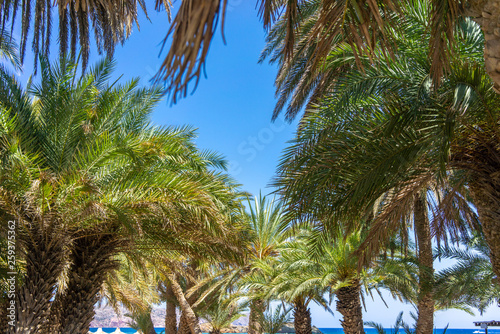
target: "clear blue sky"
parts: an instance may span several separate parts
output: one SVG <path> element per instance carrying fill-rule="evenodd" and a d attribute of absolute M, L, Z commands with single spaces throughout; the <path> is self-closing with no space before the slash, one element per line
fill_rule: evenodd
<path fill-rule="evenodd" d="M 229 0 L 225 34 L 227 45 L 223 44 L 219 28 L 210 50 L 206 68 L 207 78 L 201 80 L 195 93 L 182 100 L 172 107 L 167 101 L 161 103 L 153 117 L 153 121 L 159 124 L 172 125 L 190 124 L 197 128 L 199 136 L 197 143 L 202 149 L 211 149 L 222 153 L 230 163 L 230 172 L 237 181 L 243 185 L 243 189 L 255 194 L 261 190 L 264 194 L 270 192 L 269 184 L 282 151 L 293 135 L 297 123 L 287 124 L 281 119 L 271 123 L 271 116 L 275 101 L 273 84 L 277 69 L 267 64 L 259 65 L 257 61 L 264 44 L 265 33 L 257 16 L 255 1 L 245 0 Z M 141 30 L 135 29 L 130 38 L 123 47 L 118 47 L 115 54 L 117 62 L 116 74 L 123 74 L 123 80 L 141 76 L 143 85 L 148 85 L 151 77 L 156 73 L 163 58 L 158 57 L 162 40 L 169 27 L 166 14 L 153 12 L 153 4 L 149 1 L 151 23 L 145 20 L 140 20 Z M 392 300 L 387 294 L 384 299 L 390 305 L 387 309 L 377 295 L 373 303 L 368 296 L 364 320 L 380 322 L 387 327 L 392 325 L 400 311 L 404 309 L 408 322 L 411 307 Z M 472 321 L 500 319 L 500 308 L 491 306 L 484 316 L 471 316 L 462 311 L 445 311 L 436 313 L 436 326 L 441 329 L 449 323 L 451 328 L 473 328 Z M 334 316 L 312 305 L 313 324 L 319 327 L 340 327 L 340 315 L 337 311 Z M 25 72 L 22 78 L 26 78 L 32 66 L 32 58 L 28 55 L 25 66 Z M 92 49 L 91 62 L 98 59 L 95 49 Z M 180 2 L 176 1 L 173 6 L 178 6 Z"/>

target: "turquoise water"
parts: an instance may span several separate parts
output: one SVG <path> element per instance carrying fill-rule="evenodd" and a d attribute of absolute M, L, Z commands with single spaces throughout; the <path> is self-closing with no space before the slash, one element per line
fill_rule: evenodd
<path fill-rule="evenodd" d="M 445 334 L 484 334 L 484 330 L 479 328 L 475 329 L 448 329 Z M 323 334 L 343 334 L 342 328 L 319 328 Z M 488 334 L 500 334 L 500 329 L 488 328 Z M 119 328 L 124 333 L 136 333 L 135 329 L 127 328 Z M 377 334 L 376 330 L 372 328 L 365 328 L 366 334 Z M 103 328 L 103 331 L 107 333 L 113 333 L 117 328 Z M 444 330 L 440 329 L 436 329 L 434 334 L 442 334 Z M 156 328 L 157 333 L 161 333 L 165 328 Z M 91 332 L 96 332 L 98 328 L 90 328 Z M 391 334 L 391 328 L 386 329 L 387 334 Z M 402 334 L 404 332 L 399 332 Z"/>

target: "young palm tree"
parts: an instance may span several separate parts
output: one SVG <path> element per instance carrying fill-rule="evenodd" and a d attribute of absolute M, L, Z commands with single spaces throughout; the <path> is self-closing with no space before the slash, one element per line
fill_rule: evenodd
<path fill-rule="evenodd" d="M 304 231 L 297 229 L 289 241 L 282 244 L 280 248 L 280 255 L 271 261 L 258 261 L 253 265 L 260 270 L 255 272 L 246 279 L 249 290 L 258 291 L 262 294 L 263 292 L 265 300 L 279 300 L 291 304 L 293 308 L 294 329 L 297 334 L 312 334 L 311 316 L 309 304 L 314 301 L 331 312 L 323 296 L 326 292 L 325 288 L 318 285 L 312 284 L 308 281 L 310 277 L 304 273 L 305 268 L 296 264 L 308 260 L 308 245 L 304 241 Z"/>
<path fill-rule="evenodd" d="M 289 225 L 283 213 L 282 204 L 274 200 L 268 201 L 265 196 L 260 195 L 254 198 L 253 202 L 248 201 L 248 206 L 249 210 L 248 219 L 249 227 L 252 234 L 250 238 L 249 258 L 248 260 L 250 273 L 260 270 L 252 265 L 256 262 L 268 260 L 279 255 L 279 246 L 286 240 L 287 236 L 286 231 Z M 257 297 L 250 302 L 249 329 L 249 334 L 262 334 L 262 327 L 260 321 L 263 313 L 266 308 L 265 300 L 259 297 L 260 292 L 254 290 L 254 293 Z"/>
<path fill-rule="evenodd" d="M 282 329 L 284 325 L 290 321 L 290 317 L 289 312 L 290 314 L 291 309 L 287 309 L 281 305 L 279 305 L 273 310 L 268 307 L 268 310 L 262 314 L 262 318 L 261 322 L 262 322 L 263 333 L 268 334 L 276 334 Z"/>
<path fill-rule="evenodd" d="M 143 312 L 136 312 L 129 314 L 125 315 L 131 319 L 128 323 L 129 326 L 137 331 L 142 334 L 156 334 L 151 318 L 151 308 Z"/>
<path fill-rule="evenodd" d="M 246 308 L 245 303 L 239 303 L 231 297 L 227 298 L 218 298 L 218 301 L 208 305 L 207 309 L 202 312 L 203 317 L 208 321 L 211 327 L 209 334 L 221 334 L 221 330 L 230 326 L 232 322 L 244 316 L 243 312 Z"/>

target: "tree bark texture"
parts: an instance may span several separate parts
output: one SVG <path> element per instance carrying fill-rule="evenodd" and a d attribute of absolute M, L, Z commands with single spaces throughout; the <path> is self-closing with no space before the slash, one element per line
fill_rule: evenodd
<path fill-rule="evenodd" d="M 480 25 L 483 31 L 485 39 L 484 55 L 486 71 L 494 83 L 494 87 L 498 94 L 500 91 L 500 0 L 469 0 L 469 10 L 466 10 L 466 14 L 473 16 Z"/>
<path fill-rule="evenodd" d="M 250 308 L 249 323 L 248 334 L 261 334 L 263 333 L 262 324 L 261 322 L 265 308 L 265 304 L 263 300 L 258 299 L 251 301 Z"/>
<path fill-rule="evenodd" d="M 175 296 L 172 289 L 171 283 L 166 283 L 166 305 L 165 328 L 165 334 L 177 334 L 177 315 L 175 301 Z"/>
<path fill-rule="evenodd" d="M 7 299 L 0 301 L 0 334 L 6 334 L 8 331 L 8 321 L 9 319 L 7 317 L 8 313 L 7 312 L 7 308 L 9 307 L 10 303 L 8 299 Z"/>
<path fill-rule="evenodd" d="M 95 315 L 94 306 L 98 300 L 98 295 L 107 273 L 117 268 L 118 264 L 113 258 L 117 249 L 122 241 L 117 239 L 114 235 L 104 234 L 94 234 L 79 237 L 75 239 L 71 253 L 71 266 L 68 275 L 68 284 L 66 289 L 60 299 L 55 301 L 60 304 L 59 313 L 59 334 L 85 334 L 89 333 L 90 323 Z"/>
<path fill-rule="evenodd" d="M 154 324 L 152 319 L 151 316 L 151 310 L 149 313 L 149 325 L 147 333 L 144 334 L 157 334 L 154 328 Z"/>
<path fill-rule="evenodd" d="M 177 334 L 191 334 L 191 330 L 188 323 L 187 316 L 181 311 L 179 322 L 179 325 L 177 330 Z"/>
<path fill-rule="evenodd" d="M 304 301 L 300 301 L 294 304 L 294 326 L 296 334 L 312 334 L 311 316 L 310 309 L 302 302 Z"/>
<path fill-rule="evenodd" d="M 497 278 L 497 283 L 500 284 L 500 184 L 499 175 L 491 175 L 491 177 L 476 177 L 474 182 L 470 184 L 470 188 L 474 204 L 476 206 L 484 235 L 490 251 L 490 259 L 493 270 Z"/>
<path fill-rule="evenodd" d="M 414 203 L 414 223 L 416 238 L 418 249 L 419 275 L 419 283 L 418 302 L 417 306 L 418 314 L 416 329 L 416 334 L 433 334 L 434 306 L 433 285 L 434 279 L 432 241 L 430 227 L 426 202 L 424 198 L 417 196 Z"/>
<path fill-rule="evenodd" d="M 361 287 L 359 280 L 354 280 L 350 286 L 342 287 L 336 291 L 336 295 L 337 299 L 336 308 L 343 316 L 341 323 L 345 334 L 364 334 L 362 314 L 362 309 L 360 297 Z"/>
<path fill-rule="evenodd" d="M 171 272 L 167 276 L 171 284 L 173 293 L 175 296 L 178 302 L 182 312 L 181 321 L 179 325 L 179 331 L 181 330 L 182 316 L 185 316 L 185 321 L 191 331 L 192 334 L 200 334 L 202 333 L 199 325 L 199 321 L 196 315 L 192 309 L 188 301 L 185 296 L 181 286 L 177 281 L 175 277 Z"/>
<path fill-rule="evenodd" d="M 30 227 L 27 228 L 27 234 L 22 241 L 25 250 L 26 268 L 26 272 L 23 284 L 19 286 L 16 298 L 17 316 L 16 333 L 29 334 L 33 334 L 44 333 L 43 329 L 47 324 L 50 318 L 51 307 L 56 287 L 57 280 L 63 270 L 64 265 L 65 243 L 66 239 L 63 234 L 58 233 L 46 224 L 42 227 L 36 222 L 31 222 Z"/>

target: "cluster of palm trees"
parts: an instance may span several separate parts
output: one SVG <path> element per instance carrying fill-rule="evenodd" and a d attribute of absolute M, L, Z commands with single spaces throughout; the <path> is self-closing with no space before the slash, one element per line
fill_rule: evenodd
<path fill-rule="evenodd" d="M 500 277 L 499 249 L 498 188 L 497 177 L 499 149 L 498 143 L 499 101 L 485 70 L 483 55 L 484 38 L 479 25 L 467 17 L 462 19 L 454 27 L 455 43 L 449 53 L 447 71 L 436 80 L 432 60 L 429 55 L 436 51 L 432 26 L 426 20 L 433 14 L 427 1 L 411 1 L 399 6 L 402 15 L 390 18 L 399 26 L 393 32 L 393 53 L 388 53 L 382 42 L 368 46 L 375 55 L 360 55 L 357 45 L 341 39 L 329 45 L 328 57 L 322 62 L 321 76 L 317 77 L 308 65 L 315 49 L 308 46 L 314 27 L 322 17 L 324 3 L 312 1 L 304 3 L 302 24 L 297 27 L 294 59 L 286 59 L 286 20 L 279 21 L 271 30 L 263 57 L 269 57 L 280 66 L 277 82 L 280 96 L 276 114 L 288 105 L 287 116 L 293 118 L 302 105 L 307 104 L 308 108 L 300 121 L 297 136 L 282 158 L 275 183 L 292 213 L 299 221 L 305 219 L 315 221 L 327 230 L 344 229 L 348 231 L 366 230 L 367 235 L 359 252 L 365 265 L 384 248 L 388 239 L 397 235 L 406 243 L 409 227 L 413 227 L 417 246 L 418 280 L 417 304 L 418 308 L 417 333 L 431 333 L 437 293 L 433 265 L 434 258 L 432 240 L 447 243 L 450 238 L 457 239 L 469 228 L 483 234 L 489 249 L 489 255 L 496 277 Z M 327 86 L 320 87 L 317 80 L 327 79 Z"/>
<path fill-rule="evenodd" d="M 125 266 L 135 266 L 137 272 L 152 262 L 170 258 L 172 252 L 193 258 L 236 260 L 241 252 L 239 244 L 245 240 L 240 216 L 242 195 L 233 180 L 224 173 L 225 161 L 216 153 L 198 150 L 193 141 L 196 132 L 188 127 L 159 127 L 150 123 L 149 116 L 164 94 L 159 87 L 141 88 L 136 79 L 124 84 L 109 82 L 114 63 L 105 59 L 83 75 L 79 75 L 77 64 L 63 59 L 56 66 L 41 58 L 40 79 L 24 88 L 6 72 L 1 73 L 0 149 L 1 155 L 0 181 L 1 197 L 0 202 L 2 221 L 16 221 L 17 263 L 16 319 L 15 326 L 2 326 L 1 331 L 9 330 L 18 333 L 87 333 L 97 301 L 107 295 L 123 300 L 131 298 L 127 294 L 143 295 L 147 290 L 125 285 L 117 286 L 117 276 L 133 285 L 133 280 L 118 271 Z M 10 301 L 3 290 L 2 299 L 2 325 L 6 325 L 4 313 Z M 10 271 L 5 260 L 2 264 L 3 278 Z M 2 232 L 6 232 L 6 224 L 2 224 Z M 168 276 L 171 272 L 165 269 L 164 274 Z"/>
<path fill-rule="evenodd" d="M 421 301 L 422 279 L 421 272 L 426 269 L 433 283 L 429 288 L 432 303 L 431 322 L 435 311 L 456 308 L 472 313 L 474 309 L 483 310 L 499 299 L 500 288 L 492 283 L 493 273 L 484 241 L 477 233 L 464 233 L 461 240 L 454 240 L 460 247 L 449 245 L 434 249 L 433 257 L 456 259 L 457 264 L 436 272 L 430 272 L 420 264 L 419 257 L 411 240 L 405 243 L 397 235 L 388 240 L 377 256 L 372 256 L 369 262 L 362 262 L 360 248 L 367 240 L 370 231 L 366 229 L 350 232 L 343 228 L 327 232 L 322 224 L 306 222 L 294 226 L 286 215 L 282 203 L 259 196 L 247 203 L 248 212 L 244 215 L 247 225 L 248 238 L 243 251 L 246 255 L 241 263 L 223 263 L 200 262 L 182 258 L 182 266 L 171 265 L 178 280 L 170 276 L 158 291 L 156 300 L 166 301 L 165 333 L 199 333 L 199 318 L 205 319 L 210 325 L 210 333 L 217 334 L 249 310 L 249 334 L 275 333 L 289 313 L 293 313 L 293 324 L 296 334 L 312 334 L 310 304 L 315 303 L 334 313 L 330 306 L 336 300 L 336 309 L 342 316 L 341 323 L 345 333 L 364 333 L 362 307 L 365 298 L 373 298 L 383 290 L 415 307 L 417 326 L 427 315 Z M 150 308 L 144 313 L 139 313 L 133 318 L 135 327 L 146 333 L 152 326 Z M 181 321 L 177 324 L 176 307 L 181 311 Z M 172 283 L 177 291 L 168 293 L 168 285 Z M 279 302 L 281 307 L 273 312 L 271 306 Z M 140 319 L 147 319 L 144 325 L 140 326 Z M 191 314 L 190 318 L 183 321 L 186 313 Z M 155 264 L 157 271 L 161 264 Z M 363 223 L 368 228 L 368 220 Z"/>
<path fill-rule="evenodd" d="M 292 308 L 296 333 L 311 334 L 310 303 L 316 303 L 329 310 L 334 299 L 346 334 L 363 334 L 362 300 L 381 288 L 416 307 L 416 334 L 432 334 L 435 310 L 450 308 L 482 310 L 500 297 L 500 163 L 499 104 L 496 55 L 498 1 L 413 0 L 409 1 L 268 1 L 259 2 L 264 23 L 270 30 L 261 61 L 268 59 L 280 67 L 276 81 L 278 97 L 274 118 L 284 110 L 291 120 L 306 106 L 295 138 L 283 154 L 274 183 L 280 199 L 250 198 L 225 172 L 226 162 L 217 153 L 199 150 L 194 143 L 195 131 L 188 127 L 158 127 L 148 120 L 157 103 L 170 91 L 174 100 L 186 92 L 188 81 L 198 78 L 219 17 L 224 18 L 227 0 L 183 0 L 168 34 L 174 38 L 158 78 L 167 80 L 167 88 L 138 86 L 138 80 L 110 83 L 114 62 L 106 59 L 80 74 L 75 60 L 78 36 L 86 70 L 89 46 L 90 19 L 96 32 L 97 46 L 112 54 L 115 44 L 127 37 L 143 2 L 58 2 L 61 57 L 54 65 L 45 56 L 39 59 L 39 76 L 24 88 L 4 67 L 0 68 L 0 215 L 3 222 L 16 221 L 17 281 L 15 326 L 6 324 L 8 264 L 5 254 L 0 255 L 1 306 L 0 333 L 87 334 L 98 301 L 127 308 L 134 327 L 152 334 L 151 305 L 163 301 L 166 305 L 165 333 L 172 334 L 201 334 L 200 317 L 210 322 L 212 334 L 217 334 L 249 308 L 249 334 L 271 333 L 277 329 L 272 319 L 285 319 L 288 311 L 270 313 L 273 300 Z M 22 20 L 21 56 L 25 51 L 33 9 L 34 21 L 33 49 L 36 55 L 49 53 L 52 2 L 7 1 L 0 6 L 2 26 L 13 23 L 18 7 Z M 0 49 L 15 68 L 22 64 L 6 31 L 0 37 Z M 436 273 L 433 264 L 437 257 L 455 258 L 457 265 Z M 0 244 L 7 244 L 7 224 L 1 223 Z M 170 8 L 170 1 L 157 1 L 156 7 Z M 477 12 L 476 21 L 461 14 Z M 69 39 L 70 58 L 65 57 Z"/>

